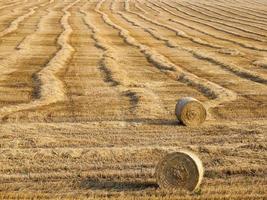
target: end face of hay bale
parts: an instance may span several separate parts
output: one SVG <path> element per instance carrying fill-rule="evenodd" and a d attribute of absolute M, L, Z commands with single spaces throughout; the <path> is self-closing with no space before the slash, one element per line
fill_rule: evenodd
<path fill-rule="evenodd" d="M 175 113 L 177 117 L 177 119 L 185 125 L 188 126 L 196 126 L 202 124 L 205 120 L 207 116 L 207 112 L 205 108 L 202 103 L 195 99 L 191 97 L 185 97 L 180 99 L 179 99 L 176 105 Z"/>
<path fill-rule="evenodd" d="M 204 170 L 201 160 L 193 153 L 184 151 L 179 152 L 171 153 L 166 156 L 160 161 L 156 167 L 155 175 L 157 182 L 160 187 L 164 189 L 173 190 L 182 189 L 192 191 L 196 190 L 199 186 L 203 178 Z"/>

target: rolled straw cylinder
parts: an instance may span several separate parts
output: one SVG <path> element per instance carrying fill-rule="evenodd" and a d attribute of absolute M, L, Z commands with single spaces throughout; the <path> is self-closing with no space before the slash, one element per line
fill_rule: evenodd
<path fill-rule="evenodd" d="M 184 189 L 190 191 L 194 191 L 199 188 L 201 182 L 204 174 L 204 169 L 201 160 L 194 154 L 190 152 L 182 151 L 178 151 L 180 152 L 176 152 L 168 154 L 161 160 L 159 162 L 156 167 L 155 174 L 157 183 L 161 188 L 169 190 L 175 190 Z"/>
<path fill-rule="evenodd" d="M 184 125 L 189 126 L 196 126 L 201 124 L 205 121 L 207 114 L 206 110 L 202 103 L 195 99 L 191 97 L 186 97 L 179 99 L 176 105 L 175 113 L 179 121 L 183 123 Z"/>

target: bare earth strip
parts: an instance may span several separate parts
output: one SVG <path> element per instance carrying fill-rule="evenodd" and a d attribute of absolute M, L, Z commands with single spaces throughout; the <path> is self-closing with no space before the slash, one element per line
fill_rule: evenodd
<path fill-rule="evenodd" d="M 267 177 L 267 15 L 267 2 L 263 0 L 214 1 L 178 0 L 93 0 L 11 0 L 0 2 L 0 199 L 181 199 L 267 199 Z M 155 165 L 166 153 L 176 151 L 183 148 L 190 150 L 199 155 L 205 168 L 205 174 L 200 190 L 192 194 L 185 191 L 168 191 L 158 188 L 154 175 Z M 207 121 L 200 127 L 191 128 L 180 125 L 174 114 L 174 108 L 177 100 L 185 96 L 191 96 L 203 102 L 209 113 Z"/>

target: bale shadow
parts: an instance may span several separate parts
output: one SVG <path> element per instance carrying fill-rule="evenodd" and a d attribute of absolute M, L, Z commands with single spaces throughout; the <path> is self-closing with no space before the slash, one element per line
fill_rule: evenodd
<path fill-rule="evenodd" d="M 89 178 L 82 180 L 80 183 L 80 187 L 85 189 L 100 190 L 110 190 L 119 192 L 126 191 L 138 191 L 146 189 L 154 189 L 158 188 L 158 185 L 156 183 L 152 182 L 132 181 L 120 181 L 106 180 L 102 180 L 96 179 Z"/>
<path fill-rule="evenodd" d="M 135 123 L 140 123 L 152 125 L 158 125 L 175 126 L 185 126 L 177 120 L 160 119 L 144 119 L 140 118 L 138 119 L 129 119 L 125 120 L 126 122 Z"/>

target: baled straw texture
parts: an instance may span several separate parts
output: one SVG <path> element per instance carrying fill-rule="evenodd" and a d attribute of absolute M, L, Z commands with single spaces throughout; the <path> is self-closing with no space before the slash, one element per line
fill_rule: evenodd
<path fill-rule="evenodd" d="M 161 160 L 156 167 L 155 174 L 157 182 L 160 187 L 161 188 L 169 190 L 175 190 L 179 189 L 191 191 L 194 191 L 199 188 L 201 182 L 204 174 L 204 169 L 201 160 L 194 154 L 190 152 L 184 151 L 181 151 L 168 154 Z"/>
<path fill-rule="evenodd" d="M 202 103 L 195 99 L 191 97 L 185 97 L 180 99 L 179 99 L 176 105 L 175 113 L 179 121 L 183 123 L 184 125 L 189 126 L 196 126 L 201 124 L 205 121 L 207 114 L 205 107 L 202 104 Z"/>

